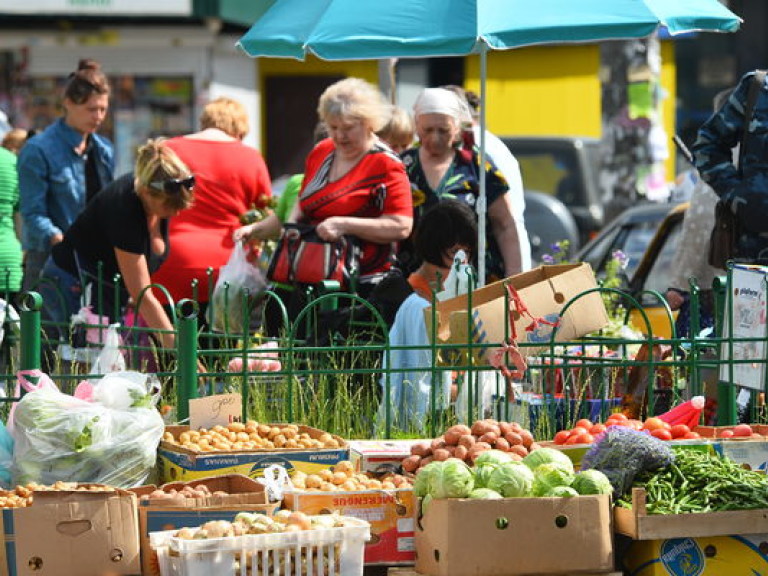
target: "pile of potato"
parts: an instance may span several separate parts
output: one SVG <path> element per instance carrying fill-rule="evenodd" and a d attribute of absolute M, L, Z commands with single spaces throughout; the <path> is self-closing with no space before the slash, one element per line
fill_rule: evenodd
<path fill-rule="evenodd" d="M 317 438 L 312 438 L 308 432 L 300 432 L 300 427 L 295 424 L 280 425 L 262 424 L 249 419 L 246 423 L 234 422 L 226 426 L 216 425 L 209 430 L 204 428 L 182 432 L 177 439 L 171 432 L 164 432 L 163 441 L 167 443 L 180 446 L 193 451 L 202 452 L 234 451 L 241 450 L 304 449 L 340 448 L 343 444 L 343 440 L 328 433 L 323 433 Z"/>
<path fill-rule="evenodd" d="M 166 491 L 158 489 L 149 494 L 142 495 L 139 499 L 141 501 L 155 500 L 159 499 L 163 500 L 182 501 L 193 498 L 204 498 L 212 496 L 227 496 L 229 492 L 221 491 L 217 491 L 211 492 L 205 484 L 200 484 L 195 486 L 186 485 L 180 490 L 173 488 Z"/>
<path fill-rule="evenodd" d="M 514 460 L 520 460 L 533 450 L 539 447 L 529 430 L 525 429 L 517 422 L 505 422 L 492 419 L 485 419 L 474 422 L 471 427 L 461 424 L 452 426 L 446 430 L 444 434 L 432 440 L 415 443 L 411 448 L 411 455 L 403 460 L 402 465 L 404 472 L 413 473 L 434 460 L 441 461 L 451 458 L 458 458 L 472 465 L 476 457 L 483 451 L 495 449 L 509 453 Z"/>
<path fill-rule="evenodd" d="M 315 474 L 307 474 L 301 471 L 294 471 L 291 480 L 295 489 L 303 491 L 354 491 L 377 490 L 395 490 L 412 486 L 412 481 L 408 478 L 399 474 L 388 474 L 379 478 L 360 472 L 356 473 L 351 462 L 347 461 L 341 461 L 331 468 L 322 470 Z"/>
<path fill-rule="evenodd" d="M 18 485 L 12 490 L 0 490 L 0 508 L 16 508 L 27 507 L 31 505 L 33 501 L 33 493 L 36 491 L 77 491 L 100 492 L 113 492 L 114 488 L 106 485 L 88 484 L 79 484 L 75 482 L 70 482 L 58 481 L 52 485 L 44 485 L 36 483 L 29 483 L 25 485 Z"/>

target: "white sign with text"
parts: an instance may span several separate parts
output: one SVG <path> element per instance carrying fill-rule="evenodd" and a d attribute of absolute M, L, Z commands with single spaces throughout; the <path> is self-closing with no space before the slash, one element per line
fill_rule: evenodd
<path fill-rule="evenodd" d="M 220 425 L 225 426 L 233 422 L 238 422 L 242 421 L 242 398 L 240 394 L 233 393 L 231 394 L 223 394 L 194 399 L 190 399 L 190 429 L 195 430 L 201 428 L 205 428 L 209 429 L 216 425 Z"/>

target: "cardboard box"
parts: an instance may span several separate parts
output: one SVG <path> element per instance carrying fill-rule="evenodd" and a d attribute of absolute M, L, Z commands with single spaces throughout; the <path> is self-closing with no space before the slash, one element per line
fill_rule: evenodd
<path fill-rule="evenodd" d="M 308 473 L 313 473 L 349 458 L 348 444 L 342 438 L 333 435 L 341 444 L 341 448 L 315 449 L 290 449 L 202 452 L 197 452 L 163 441 L 158 448 L 158 462 L 160 482 L 186 481 L 224 474 L 240 474 L 253 478 L 263 476 L 264 469 L 274 464 L 280 465 L 290 472 L 295 469 Z M 313 439 L 325 433 L 318 429 L 306 426 L 299 426 L 299 433 L 307 432 Z M 182 432 L 188 430 L 189 426 L 169 426 L 165 429 L 176 437 Z"/>
<path fill-rule="evenodd" d="M 141 555 L 143 576 L 160 576 L 157 554 L 150 545 L 149 533 L 188 527 L 196 527 L 213 520 L 223 520 L 232 521 L 239 512 L 258 512 L 270 515 L 278 508 L 278 504 L 270 504 L 264 487 L 261 483 L 239 474 L 233 474 L 185 482 L 170 483 L 161 487 L 163 491 L 168 492 L 172 489 L 181 490 L 186 485 L 196 486 L 205 484 L 211 492 L 222 491 L 228 492 L 228 496 L 220 495 L 203 498 L 189 498 L 169 500 L 157 499 L 145 500 L 140 497 L 155 490 L 155 486 L 143 487 L 132 490 L 139 498 L 138 506 Z"/>
<path fill-rule="evenodd" d="M 416 568 L 418 572 L 435 576 L 499 576 L 576 574 L 580 572 L 606 572 L 614 570 L 614 555 L 610 497 L 606 495 L 566 498 L 510 498 L 499 500 L 451 499 L 432 500 L 425 514 L 416 520 Z"/>
<path fill-rule="evenodd" d="M 600 329 L 607 325 L 608 317 L 600 294 L 596 292 L 580 297 L 563 313 L 563 308 L 570 300 L 583 292 L 598 287 L 589 263 L 541 266 L 534 269 L 488 285 L 467 294 L 436 303 L 437 330 L 436 335 L 439 342 L 466 345 L 470 343 L 492 346 L 502 342 L 512 335 L 508 320 L 512 315 L 518 342 L 547 345 L 551 340 L 552 325 L 559 321 L 555 341 L 568 341 Z M 508 281 L 515 288 L 529 315 L 508 301 L 505 285 Z M 479 362 L 487 363 L 484 354 L 487 348 L 480 346 L 472 349 Z M 432 334 L 433 310 L 429 307 L 425 309 L 428 334 Z M 521 347 L 522 354 L 536 354 L 542 347 Z M 532 318 L 543 320 L 533 327 Z"/>
<path fill-rule="evenodd" d="M 0 574 L 4 576 L 42 575 L 49 576 L 72 576 L 135 575 L 140 573 L 140 550 L 136 498 L 135 494 L 120 490 L 106 491 L 35 491 L 33 504 L 27 508 L 3 509 L 1 514 L 4 543 L 1 547 Z"/>
<path fill-rule="evenodd" d="M 337 511 L 344 515 L 364 520 L 370 523 L 371 539 L 365 544 L 365 565 L 403 564 L 413 563 L 415 559 L 414 528 L 414 501 L 413 490 L 409 488 L 389 491 L 374 490 L 347 492 L 304 492 L 298 491 L 286 493 L 284 497 L 284 507 L 314 515 Z"/>
<path fill-rule="evenodd" d="M 755 575 L 768 573 L 768 557 L 765 552 L 768 548 L 768 533 L 758 535 L 701 537 L 697 538 L 681 538 L 631 542 L 624 554 L 621 563 L 626 570 L 625 574 L 633 576 L 658 576 L 681 575 L 712 576 Z"/>
<path fill-rule="evenodd" d="M 646 491 L 641 488 L 634 488 L 632 495 L 632 509 L 616 507 L 614 512 L 616 532 L 637 540 L 655 540 L 676 538 L 768 533 L 768 509 L 729 511 L 704 513 L 649 515 L 646 510 Z"/>
<path fill-rule="evenodd" d="M 746 468 L 757 471 L 768 472 L 768 442 L 759 440 L 755 441 L 749 439 L 738 441 L 732 441 L 732 439 L 719 441 L 715 445 L 715 450 L 719 455 L 727 457 Z"/>
<path fill-rule="evenodd" d="M 402 460 L 411 455 L 410 448 L 421 440 L 356 440 L 349 442 L 350 458 L 356 471 L 377 474 L 381 474 L 400 471 Z"/>

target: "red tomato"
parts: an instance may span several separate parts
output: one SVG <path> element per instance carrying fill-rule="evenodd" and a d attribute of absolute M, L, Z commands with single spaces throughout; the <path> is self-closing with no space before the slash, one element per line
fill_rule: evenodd
<path fill-rule="evenodd" d="M 554 443 L 560 445 L 564 444 L 571 434 L 571 431 L 567 430 L 562 430 L 557 432 L 553 439 Z"/>
<path fill-rule="evenodd" d="M 643 422 L 639 420 L 633 419 L 631 419 L 627 421 L 627 425 L 633 429 L 636 430 L 643 430 Z"/>
<path fill-rule="evenodd" d="M 690 431 L 683 436 L 682 439 L 699 439 L 702 437 L 696 432 Z"/>
<path fill-rule="evenodd" d="M 589 431 L 591 435 L 595 435 L 595 436 L 601 433 L 606 429 L 607 425 L 605 424 L 597 423 L 592 426 Z"/>
<path fill-rule="evenodd" d="M 578 426 L 575 426 L 575 427 L 571 429 L 571 435 L 573 436 L 584 435 L 589 433 L 589 429 Z"/>
<path fill-rule="evenodd" d="M 664 421 L 656 417 L 650 417 L 645 420 L 642 427 L 643 429 L 651 431 L 659 429 L 665 429 Z"/>
<path fill-rule="evenodd" d="M 617 413 L 613 413 L 609 416 L 608 420 L 614 420 L 627 421 L 628 417 L 624 414 L 620 412 L 615 412 Z"/>
<path fill-rule="evenodd" d="M 578 434 L 571 434 L 564 444 L 568 445 L 577 444 L 581 444 L 586 443 L 586 438 L 590 435 L 587 433 L 582 433 Z"/>
<path fill-rule="evenodd" d="M 661 440 L 672 440 L 672 435 L 670 431 L 663 428 L 659 428 L 651 431 L 651 435 Z"/>
<path fill-rule="evenodd" d="M 727 430 L 722 430 L 719 435 L 720 438 L 730 438 L 734 436 L 734 432 L 730 429 L 725 429 Z"/>
<path fill-rule="evenodd" d="M 734 437 L 751 437 L 753 433 L 751 426 L 747 424 L 740 424 L 733 427 L 733 433 Z"/>
<path fill-rule="evenodd" d="M 588 434 L 582 436 L 582 443 L 586 444 L 590 444 L 594 441 L 594 437 L 592 434 L 588 433 Z"/>
<path fill-rule="evenodd" d="M 671 427 L 670 431 L 674 439 L 685 437 L 683 436 L 690 432 L 690 428 L 684 424 L 678 424 Z"/>
<path fill-rule="evenodd" d="M 589 419 L 583 418 L 585 419 L 580 419 L 575 423 L 575 427 L 580 427 L 585 429 L 588 430 L 593 426 L 593 424 Z"/>

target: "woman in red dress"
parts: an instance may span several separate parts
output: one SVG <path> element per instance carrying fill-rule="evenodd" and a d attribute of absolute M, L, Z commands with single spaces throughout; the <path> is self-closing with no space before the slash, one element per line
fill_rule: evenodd
<path fill-rule="evenodd" d="M 220 268 L 226 263 L 234 247 L 232 234 L 241 224 L 238 217 L 253 207 L 261 209 L 268 205 L 271 197 L 270 177 L 264 161 L 258 150 L 241 142 L 249 130 L 247 114 L 241 103 L 223 96 L 210 102 L 204 108 L 200 121 L 202 130 L 196 133 L 171 139 L 166 142 L 196 175 L 195 201 L 193 206 L 171 220 L 169 230 L 172 247 L 168 258 L 152 277 L 152 281 L 166 287 L 175 302 L 183 298 L 195 298 L 201 305 L 199 318 L 203 321 L 210 295 L 208 269 L 212 267 L 214 285 Z M 191 287 L 196 279 L 198 288 Z"/>
<path fill-rule="evenodd" d="M 358 78 L 347 78 L 332 85 L 321 95 L 318 107 L 319 118 L 326 126 L 330 137 L 317 144 L 307 157 L 302 189 L 289 221 L 314 224 L 321 239 L 332 241 L 344 235 L 356 236 L 361 247 L 360 269 L 357 284 L 357 294 L 366 297 L 392 266 L 399 242 L 408 237 L 411 231 L 413 218 L 410 184 L 401 159 L 375 135 L 389 120 L 390 108 L 381 92 L 374 86 Z M 289 318 L 294 318 L 304 303 L 302 287 L 279 291 L 288 308 Z M 283 326 L 282 318 L 268 303 L 267 310 L 267 326 L 269 334 L 276 335 Z"/>

